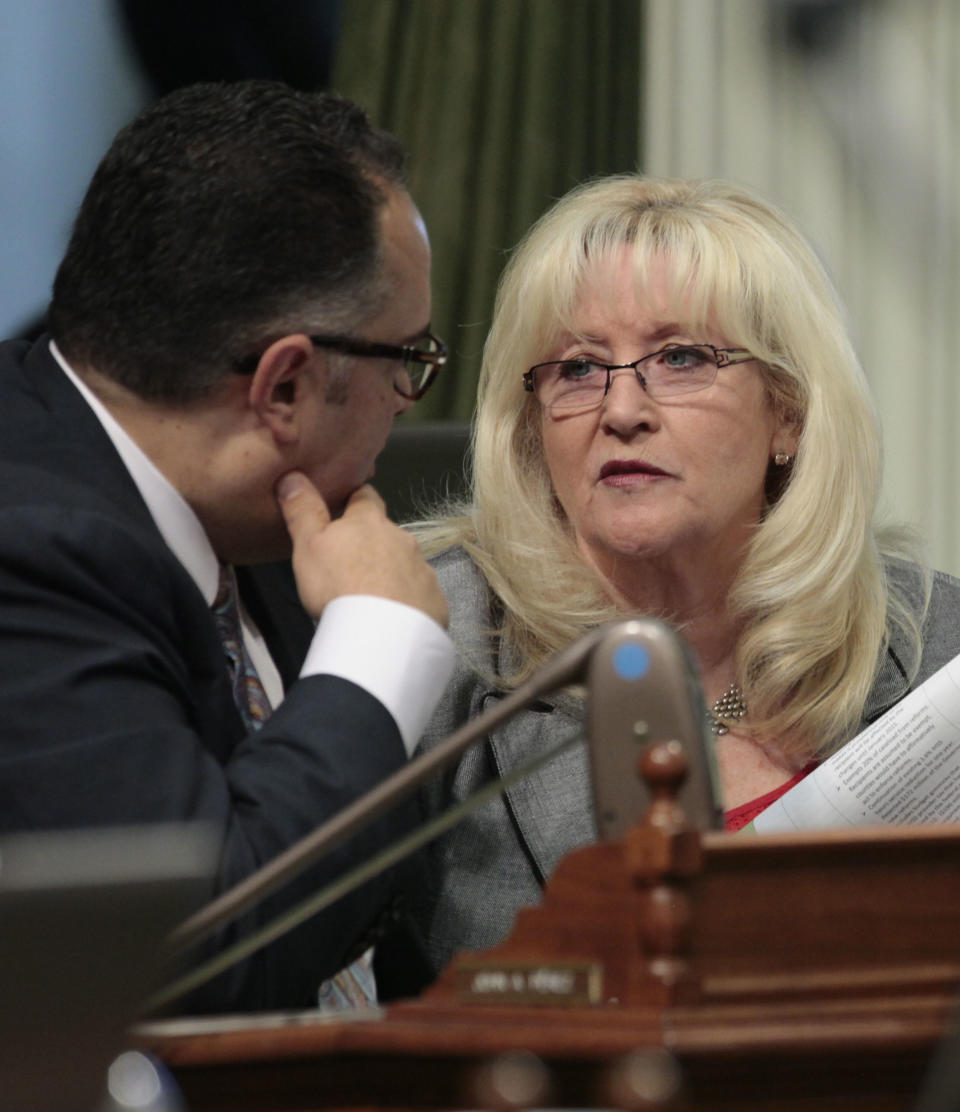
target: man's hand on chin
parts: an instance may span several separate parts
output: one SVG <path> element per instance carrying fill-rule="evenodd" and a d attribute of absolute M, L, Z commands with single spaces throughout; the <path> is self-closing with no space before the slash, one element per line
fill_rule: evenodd
<path fill-rule="evenodd" d="M 387 518 L 384 502 L 371 486 L 364 485 L 351 495 L 338 518 L 334 519 L 320 492 L 302 472 L 294 471 L 282 476 L 276 486 L 276 494 L 293 546 L 293 569 L 301 601 L 310 615 L 317 620 L 328 602 L 343 595 L 362 594 L 392 599 L 420 609 L 446 628 L 448 617 L 447 601 L 430 566 L 425 562 L 413 537 Z"/>

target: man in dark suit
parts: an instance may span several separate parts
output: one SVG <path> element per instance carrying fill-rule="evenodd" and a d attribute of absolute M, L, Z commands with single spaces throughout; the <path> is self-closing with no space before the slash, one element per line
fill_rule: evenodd
<path fill-rule="evenodd" d="M 238 882 L 403 764 L 437 701 L 452 664 L 443 594 L 410 538 L 389 521 L 369 481 L 393 419 L 421 395 L 446 355 L 429 331 L 429 250 L 422 222 L 404 186 L 402 150 L 348 101 L 266 82 L 188 87 L 162 100 L 120 133 L 93 178 L 54 286 L 50 338 L 0 345 L 0 828 L 6 831 L 193 820 L 211 822 L 223 837 L 217 891 Z M 408 876 L 395 869 L 209 983 L 189 1000 L 194 1011 L 296 1007 L 315 1004 L 318 984 L 350 961 Z M 401 807 L 219 934 L 207 954 L 264 922 L 404 831 L 414 816 Z M 226 614 L 235 567 L 241 584 L 238 635 L 222 639 L 212 607 Z M 295 583 L 269 564 L 291 556 Z"/>

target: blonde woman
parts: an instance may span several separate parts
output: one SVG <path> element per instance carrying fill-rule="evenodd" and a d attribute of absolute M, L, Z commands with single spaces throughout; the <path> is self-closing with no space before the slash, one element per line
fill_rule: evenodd
<path fill-rule="evenodd" d="M 484 357 L 475 430 L 473 499 L 418 530 L 451 604 L 451 630 L 462 662 L 423 744 L 428 747 L 532 673 L 547 658 L 601 621 L 632 614 L 658 615 L 679 629 L 695 653 L 712 719 L 728 829 L 745 822 L 960 650 L 960 582 L 910 563 L 897 533 L 878 529 L 875 518 L 881 470 L 880 441 L 871 401 L 834 290 L 809 245 L 789 220 L 756 195 L 723 182 L 654 180 L 626 174 L 589 183 L 560 200 L 530 231 L 505 270 Z M 573 749 L 487 806 L 434 845 L 431 884 L 420 911 L 434 963 L 440 967 L 454 950 L 487 947 L 505 934 L 519 905 L 532 902 L 561 855 L 595 836 L 585 754 Z M 426 796 L 430 809 L 441 808 L 529 758 L 576 725 L 580 707 L 568 694 L 525 713 L 489 738 Z"/>

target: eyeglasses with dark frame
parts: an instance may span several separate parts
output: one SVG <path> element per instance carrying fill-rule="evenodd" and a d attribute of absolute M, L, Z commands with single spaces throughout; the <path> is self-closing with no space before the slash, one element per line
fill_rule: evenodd
<path fill-rule="evenodd" d="M 613 371 L 632 369 L 641 386 L 649 396 L 656 398 L 692 393 L 709 387 L 715 381 L 718 368 L 749 362 L 756 358 L 752 353 L 743 348 L 718 348 L 709 344 L 669 345 L 628 364 L 610 365 L 587 359 L 576 359 L 541 363 L 530 368 L 523 376 L 524 389 L 534 393 L 541 406 L 547 411 L 584 412 L 600 407 L 610 388 Z"/>
<path fill-rule="evenodd" d="M 428 331 L 416 342 L 422 346 L 388 344 L 340 336 L 309 335 L 308 339 L 314 346 L 360 357 L 381 358 L 399 361 L 403 370 L 394 376 L 393 389 L 403 397 L 413 401 L 420 400 L 427 392 L 448 359 L 448 351 L 443 341 Z M 239 361 L 234 367 L 235 372 L 242 374 L 253 374 L 256 370 L 260 356 L 249 356 Z"/>

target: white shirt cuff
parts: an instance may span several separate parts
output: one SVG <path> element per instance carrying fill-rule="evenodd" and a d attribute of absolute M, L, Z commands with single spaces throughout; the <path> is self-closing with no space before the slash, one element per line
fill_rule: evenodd
<path fill-rule="evenodd" d="M 356 683 L 380 701 L 396 721 L 408 754 L 412 753 L 437 705 L 453 671 L 455 652 L 449 636 L 436 621 L 418 609 L 396 601 L 374 596 L 350 595 L 336 598 L 325 607 L 300 674 L 301 678 L 319 674 L 335 675 Z"/>

